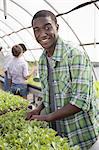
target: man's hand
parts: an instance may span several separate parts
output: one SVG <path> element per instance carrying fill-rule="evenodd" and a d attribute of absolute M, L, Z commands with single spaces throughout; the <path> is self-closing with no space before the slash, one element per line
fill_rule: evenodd
<path fill-rule="evenodd" d="M 27 113 L 27 115 L 26 120 L 30 120 L 33 115 L 39 115 L 41 113 L 36 109 L 35 109 L 32 111 Z"/>
<path fill-rule="evenodd" d="M 41 111 L 44 107 L 43 102 L 42 104 L 32 111 L 27 113 L 27 115 L 26 120 L 30 120 L 33 115 L 38 115 L 39 116 Z M 32 118 L 32 120 L 33 120 L 33 119 Z"/>

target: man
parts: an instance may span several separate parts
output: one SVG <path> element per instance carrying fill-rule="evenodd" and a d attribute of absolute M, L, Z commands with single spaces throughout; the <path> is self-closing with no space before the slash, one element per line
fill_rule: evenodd
<path fill-rule="evenodd" d="M 27 118 L 25 119 L 33 120 L 35 119 L 49 122 L 50 126 L 57 131 L 59 135 L 67 137 L 69 141 L 71 146 L 79 145 L 82 150 L 87 150 L 94 144 L 97 139 L 98 133 L 96 115 L 97 114 L 96 109 L 96 103 L 93 90 L 93 86 L 92 67 L 88 57 L 80 50 L 72 46 L 71 44 L 63 42 L 58 35 L 58 31 L 59 25 L 57 24 L 57 20 L 55 16 L 52 12 L 45 10 L 41 10 L 35 14 L 32 20 L 32 25 L 34 32 L 35 37 L 38 43 L 44 48 L 44 52 L 40 58 L 39 65 L 39 74 L 42 86 L 43 102 L 38 108 L 27 114 Z M 45 107 L 46 115 L 40 115 L 41 110 Z"/>

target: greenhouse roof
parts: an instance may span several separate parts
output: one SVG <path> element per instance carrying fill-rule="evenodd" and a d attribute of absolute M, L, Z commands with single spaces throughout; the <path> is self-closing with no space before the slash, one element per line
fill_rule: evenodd
<path fill-rule="evenodd" d="M 28 50 L 26 53 L 26 57 L 28 61 L 29 60 L 33 61 L 38 60 L 42 52 L 42 49 L 40 45 L 36 42 L 31 25 L 31 21 L 34 14 L 38 11 L 42 9 L 47 9 L 51 11 L 57 15 L 60 14 L 57 18 L 58 19 L 59 29 L 59 34 L 64 40 L 68 41 L 72 41 L 82 46 L 88 54 L 91 60 L 95 62 L 99 62 L 99 9 L 99 0 L 68 0 L 35 0 L 37 1 L 29 0 L 0 0 L 0 46 L 2 46 L 5 51 L 11 50 L 11 47 L 15 44 L 20 43 L 24 43 L 26 46 Z"/>

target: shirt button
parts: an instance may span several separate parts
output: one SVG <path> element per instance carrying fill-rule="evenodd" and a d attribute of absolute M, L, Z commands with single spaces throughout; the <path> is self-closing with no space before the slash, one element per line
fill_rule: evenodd
<path fill-rule="evenodd" d="M 58 96 L 58 94 L 54 94 L 56 95 L 57 98 Z"/>
<path fill-rule="evenodd" d="M 62 107 L 58 106 L 57 109 L 60 109 Z"/>

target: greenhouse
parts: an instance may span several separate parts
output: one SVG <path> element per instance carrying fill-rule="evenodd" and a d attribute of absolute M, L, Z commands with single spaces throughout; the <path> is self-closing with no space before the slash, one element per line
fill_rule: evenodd
<path fill-rule="evenodd" d="M 99 0 L 43 0 L 0 0 L 0 150 L 99 150 L 99 28 Z"/>

